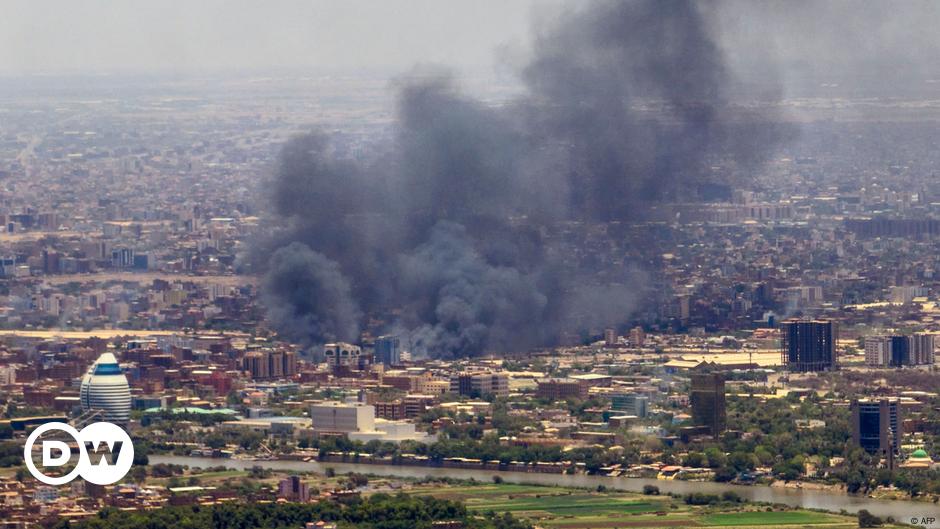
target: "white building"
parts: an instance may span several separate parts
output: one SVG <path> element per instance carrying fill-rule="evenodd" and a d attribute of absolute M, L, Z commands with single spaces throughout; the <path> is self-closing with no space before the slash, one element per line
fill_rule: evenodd
<path fill-rule="evenodd" d="M 865 338 L 864 342 L 865 352 L 865 361 L 867 366 L 885 366 L 889 363 L 891 355 L 891 344 L 890 339 L 886 336 L 870 336 Z"/>
<path fill-rule="evenodd" d="M 915 365 L 931 365 L 935 363 L 936 335 L 928 333 L 916 333 L 910 336 L 910 361 Z"/>
<path fill-rule="evenodd" d="M 870 336 L 865 338 L 865 357 L 866 365 L 873 367 L 892 367 L 926 365 L 933 365 L 935 361 L 936 335 L 929 333 L 916 333 L 911 335 L 903 336 L 899 335 L 891 336 Z"/>
<path fill-rule="evenodd" d="M 412 440 L 425 443 L 432 442 L 434 438 L 423 432 L 417 432 L 413 423 L 402 421 L 393 421 L 376 418 L 374 406 L 356 402 L 351 403 L 334 402 L 330 401 L 315 404 L 311 406 L 310 413 L 314 433 L 345 433 L 350 440 L 366 442 L 376 440 L 396 443 L 407 440 Z"/>
<path fill-rule="evenodd" d="M 358 367 L 362 349 L 358 346 L 342 342 L 325 344 L 324 349 L 324 354 L 331 371 L 341 367 L 349 369 L 354 369 Z"/>
<path fill-rule="evenodd" d="M 131 401 L 130 391 L 127 379 L 118 364 L 116 357 L 111 353 L 103 353 L 91 367 L 82 380 L 80 391 L 80 403 L 83 411 L 100 410 L 104 413 L 104 420 L 121 425 L 126 425 L 130 417 Z"/>
<path fill-rule="evenodd" d="M 348 434 L 349 440 L 367 442 L 374 440 L 397 443 L 408 440 L 424 443 L 429 443 L 434 441 L 435 437 L 423 432 L 417 432 L 414 424 L 406 421 L 398 421 L 380 419 L 375 419 L 375 429 L 372 431 L 366 431 L 352 432 Z"/>
<path fill-rule="evenodd" d="M 310 409 L 310 416 L 314 431 L 318 433 L 328 432 L 343 433 L 362 431 L 375 431 L 375 406 L 359 403 L 347 403 L 328 401 L 312 405 Z"/>

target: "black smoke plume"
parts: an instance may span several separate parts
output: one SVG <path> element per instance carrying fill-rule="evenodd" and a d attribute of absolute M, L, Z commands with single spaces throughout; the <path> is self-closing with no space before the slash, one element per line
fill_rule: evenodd
<path fill-rule="evenodd" d="M 740 133 L 743 127 L 757 119 L 761 126 L 766 124 L 765 116 L 748 116 L 742 110 L 729 107 L 729 91 L 736 83 L 725 63 L 723 54 L 710 34 L 710 23 L 699 10 L 701 3 L 669 0 L 600 2 L 588 9 L 562 15 L 535 39 L 535 58 L 522 72 L 530 92 L 531 130 L 545 135 L 541 138 L 567 154 L 570 207 L 601 221 L 635 217 L 646 204 L 666 198 L 692 198 L 700 186 L 710 184 L 709 159 L 722 155 L 742 165 L 762 159 L 777 138 Z"/>
<path fill-rule="evenodd" d="M 276 250 L 270 258 L 268 273 L 264 276 L 263 290 L 269 318 L 278 323 L 283 334 L 301 343 L 313 343 L 337 340 L 352 340 L 358 337 L 360 312 L 350 293 L 350 288 L 337 263 L 301 243 L 295 242 Z"/>
<path fill-rule="evenodd" d="M 536 35 L 533 61 L 520 73 L 528 92 L 512 104 L 494 108 L 461 93 L 454 80 L 444 72 L 423 72 L 400 82 L 396 139 L 362 161 L 342 155 L 331 137 L 317 132 L 292 139 L 283 150 L 271 192 L 274 216 L 280 228 L 257 248 L 264 264 L 264 297 L 272 325 L 286 337 L 304 343 L 354 338 L 367 321 L 381 320 L 386 328 L 407 329 L 414 352 L 440 356 L 462 356 L 529 348 L 553 343 L 561 333 L 625 321 L 638 300 L 642 274 L 626 266 L 616 284 L 601 284 L 565 264 L 549 234 L 562 221 L 631 221 L 642 218 L 646 204 L 683 197 L 716 182 L 710 169 L 720 157 L 734 167 L 758 163 L 776 138 L 756 132 L 765 117 L 730 108 L 727 91 L 734 81 L 711 34 L 711 26 L 696 2 L 679 0 L 595 1 L 559 15 Z"/>

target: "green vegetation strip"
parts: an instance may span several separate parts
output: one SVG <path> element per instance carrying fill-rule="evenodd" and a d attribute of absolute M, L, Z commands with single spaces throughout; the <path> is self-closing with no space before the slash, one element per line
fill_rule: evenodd
<path fill-rule="evenodd" d="M 704 515 L 701 520 L 702 525 L 715 526 L 753 526 L 776 525 L 809 524 L 818 524 L 835 523 L 843 520 L 821 513 L 802 511 L 766 512 L 758 511 L 746 512 L 710 514 Z"/>
<path fill-rule="evenodd" d="M 491 501 L 487 500 L 467 500 L 468 508 L 476 510 L 493 510 L 499 512 L 521 512 L 542 511 L 554 514 L 582 514 L 588 516 L 600 513 L 631 513 L 656 511 L 662 507 L 654 503 L 620 499 L 615 497 L 566 495 L 527 497 L 510 500 Z"/>

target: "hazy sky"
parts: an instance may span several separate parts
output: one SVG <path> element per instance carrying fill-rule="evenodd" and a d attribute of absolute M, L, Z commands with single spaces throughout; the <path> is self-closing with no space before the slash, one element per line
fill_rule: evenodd
<path fill-rule="evenodd" d="M 503 44 L 520 45 L 526 43 L 533 0 L 333 0 L 4 0 L 0 20 L 0 74 L 90 72 L 219 72 L 268 70 L 274 68 L 296 68 L 338 71 L 372 70 L 400 71 L 420 62 L 445 63 L 465 72 L 492 72 L 497 48 Z"/>
<path fill-rule="evenodd" d="M 525 64 L 534 27 L 544 30 L 546 22 L 567 20 L 570 8 L 583 7 L 586 0 L 2 0 L 0 7 L 0 76 L 28 73 L 167 73 L 190 74 L 243 73 L 252 74 L 291 70 L 307 75 L 368 72 L 391 77 L 422 63 L 445 65 L 462 77 L 514 73 Z M 904 86 L 921 87 L 940 78 L 940 0 L 780 0 L 761 2 L 750 0 L 699 2 L 715 39 L 726 54 L 727 64 L 744 78 L 795 93 L 802 87 L 837 84 L 846 79 L 869 86 L 883 84 L 893 92 Z"/>

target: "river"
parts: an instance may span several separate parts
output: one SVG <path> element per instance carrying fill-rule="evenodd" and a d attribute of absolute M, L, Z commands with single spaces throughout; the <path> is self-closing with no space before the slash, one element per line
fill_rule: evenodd
<path fill-rule="evenodd" d="M 489 482 L 496 473 L 506 482 L 524 484 L 594 488 L 601 484 L 610 489 L 639 492 L 646 485 L 655 485 L 664 493 L 686 494 L 695 492 L 714 494 L 731 491 L 751 501 L 784 504 L 797 507 L 838 512 L 842 510 L 854 513 L 864 508 L 882 518 L 890 516 L 900 522 L 910 523 L 915 516 L 919 520 L 932 517 L 936 522 L 927 526 L 940 527 L 940 505 L 922 502 L 882 500 L 832 491 L 781 488 L 760 485 L 748 486 L 709 482 L 668 481 L 651 479 L 580 475 L 565 475 L 414 466 L 350 463 L 328 463 L 296 461 L 253 461 L 195 457 L 150 455 L 150 464 L 166 463 L 201 468 L 224 466 L 228 468 L 244 470 L 256 466 L 277 470 L 323 473 L 326 468 L 332 468 L 338 473 L 358 473 L 407 478 L 443 477 Z"/>

